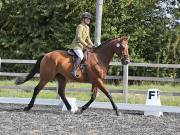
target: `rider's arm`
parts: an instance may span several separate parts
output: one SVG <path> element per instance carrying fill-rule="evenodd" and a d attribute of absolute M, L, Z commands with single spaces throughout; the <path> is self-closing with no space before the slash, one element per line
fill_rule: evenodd
<path fill-rule="evenodd" d="M 88 35 L 86 41 L 88 45 L 89 48 L 92 48 L 93 44 L 90 38 L 90 35 L 89 28 L 88 26 L 87 33 Z"/>

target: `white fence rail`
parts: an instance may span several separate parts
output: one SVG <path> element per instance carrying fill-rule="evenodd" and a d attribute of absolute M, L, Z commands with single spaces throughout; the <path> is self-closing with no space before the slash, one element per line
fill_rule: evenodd
<path fill-rule="evenodd" d="M 180 82 L 180 78 L 160 77 L 151 77 L 135 76 L 128 76 L 128 80 L 150 81 L 167 82 Z M 148 67 L 161 68 L 165 68 L 180 69 L 180 64 L 160 64 L 144 63 L 131 63 L 127 66 L 132 67 L 132 66 L 135 67 Z M 18 59 L 20 60 L 16 59 L 17 60 L 11 59 L 1 59 L 0 57 L 0 66 L 2 63 L 17 64 L 33 64 L 37 61 L 35 60 L 24 60 Z M 16 73 L 4 72 L 0 72 L 0 76 L 6 76 L 13 77 L 18 76 L 16 77 L 20 76 L 24 76 L 28 74 L 24 73 Z M 121 76 L 106 76 L 106 79 L 118 79 L 122 80 L 124 78 Z M 119 62 L 111 62 L 110 65 L 113 66 L 121 66 L 123 65 Z M 35 77 L 39 77 L 38 73 Z"/>
<path fill-rule="evenodd" d="M 169 78 L 151 77 L 133 76 L 128 76 L 128 66 L 143 67 L 148 67 L 163 68 L 167 68 L 180 69 L 180 64 L 159 64 L 141 63 L 131 63 L 128 65 L 123 67 L 123 76 L 106 76 L 106 79 L 119 79 L 123 80 L 123 90 L 121 90 L 115 91 L 118 93 L 123 93 L 124 95 L 124 103 L 127 103 L 128 95 L 129 93 L 134 94 L 146 94 L 146 91 L 137 91 L 139 90 L 128 91 L 128 80 L 135 80 L 148 81 L 152 81 L 171 82 L 180 82 L 180 78 Z M 25 60 L 1 59 L 0 57 L 0 69 L 2 65 L 2 63 L 15 64 L 33 64 L 37 61 L 35 60 Z M 12 77 L 25 76 L 28 74 L 26 73 L 18 73 L 4 72 L 0 72 L 0 76 Z M 0 86 L 0 89 L 6 88 L 9 89 L 31 89 L 33 88 L 20 86 Z M 166 92 L 162 92 L 161 94 L 169 96 L 180 96 L 180 93 L 175 92 L 171 93 Z M 122 66 L 120 62 L 111 62 L 110 65 L 113 66 Z M 54 87 L 48 87 L 44 89 L 57 89 Z M 81 90 L 82 89 L 78 89 L 78 91 L 86 91 L 85 89 Z M 39 74 L 36 74 L 35 77 L 39 77 Z M 131 106 L 130 108 L 128 109 L 133 110 Z M 145 107 L 139 107 L 141 108 L 140 110 Z M 69 89 L 70 92 L 73 89 Z M 114 91 L 109 90 L 112 92 L 114 92 Z M 125 107 L 125 106 L 123 107 L 128 108 L 127 106 Z M 146 110 L 148 109 L 145 106 Z M 166 109 L 165 113 L 167 111 Z M 2 101 L 1 99 L 0 102 Z M 122 109 L 121 106 L 120 108 Z M 89 90 L 88 88 L 87 90 Z M 128 105 L 130 106 L 132 105 Z M 162 107 L 161 109 L 163 109 Z"/>
<path fill-rule="evenodd" d="M 180 69 L 180 64 L 160 64 L 144 63 L 130 63 L 129 66 L 142 67 L 149 67 L 164 68 L 176 68 Z M 14 59 L 1 59 L 0 57 L 0 63 L 7 63 L 11 64 L 9 63 L 19 64 L 17 63 L 22 64 L 33 64 L 37 61 L 35 60 L 30 60 Z M 120 66 L 123 65 L 119 62 L 111 62 L 110 65 L 115 66 Z"/>
<path fill-rule="evenodd" d="M 180 69 L 180 64 L 160 64 L 142 63 L 131 63 L 127 66 L 124 66 L 123 71 L 123 76 L 106 76 L 106 79 L 116 79 L 123 80 L 123 85 L 124 95 L 126 96 L 128 93 L 128 80 L 132 80 L 147 81 L 165 82 L 174 82 L 178 83 L 180 82 L 180 78 L 176 78 L 162 77 L 152 77 L 134 76 L 129 76 L 128 73 L 128 66 L 141 67 L 148 67 L 163 68 L 167 68 Z M 15 64 L 33 64 L 37 61 L 35 60 L 30 60 L 12 59 L 1 59 L 0 57 L 0 68 L 2 63 Z M 25 76 L 28 74 L 26 73 L 20 73 L 4 72 L 0 72 L 0 76 L 10 77 L 14 77 Z M 110 65 L 113 66 L 121 66 L 123 65 L 119 62 L 111 62 Z M 36 74 L 35 77 L 39 77 L 39 74 Z"/>

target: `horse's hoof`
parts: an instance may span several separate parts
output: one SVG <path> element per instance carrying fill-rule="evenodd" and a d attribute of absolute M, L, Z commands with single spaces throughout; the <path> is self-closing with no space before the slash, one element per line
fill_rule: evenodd
<path fill-rule="evenodd" d="M 74 113 L 77 114 L 82 114 L 83 110 L 82 112 L 82 109 L 78 110 Z"/>
<path fill-rule="evenodd" d="M 119 116 L 120 115 L 118 111 L 116 111 L 116 115 Z"/>
<path fill-rule="evenodd" d="M 30 106 L 29 108 L 28 106 L 24 108 L 23 111 L 29 111 L 30 110 Z"/>
<path fill-rule="evenodd" d="M 75 114 L 81 114 L 79 110 L 74 113 Z"/>
<path fill-rule="evenodd" d="M 72 107 L 70 111 L 71 113 L 76 114 L 78 112 L 78 108 L 76 107 Z"/>

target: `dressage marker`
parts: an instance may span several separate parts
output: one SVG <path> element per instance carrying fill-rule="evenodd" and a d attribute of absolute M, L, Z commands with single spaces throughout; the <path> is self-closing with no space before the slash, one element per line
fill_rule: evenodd
<path fill-rule="evenodd" d="M 146 105 L 161 106 L 160 96 L 159 91 L 158 89 L 148 89 L 148 91 L 146 101 Z M 157 116 L 158 117 L 163 115 L 163 113 L 162 112 L 154 111 L 146 111 L 145 110 L 144 115 L 148 116 L 146 115 L 150 115 Z"/>

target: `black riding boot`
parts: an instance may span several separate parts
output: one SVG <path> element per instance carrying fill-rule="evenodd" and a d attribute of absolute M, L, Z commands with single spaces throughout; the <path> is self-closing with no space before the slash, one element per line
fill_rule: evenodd
<path fill-rule="evenodd" d="M 77 77 L 76 73 L 79 66 L 81 62 L 81 60 L 78 56 L 78 58 L 76 58 L 74 63 L 72 71 L 70 72 L 73 77 L 76 78 L 77 78 Z"/>

